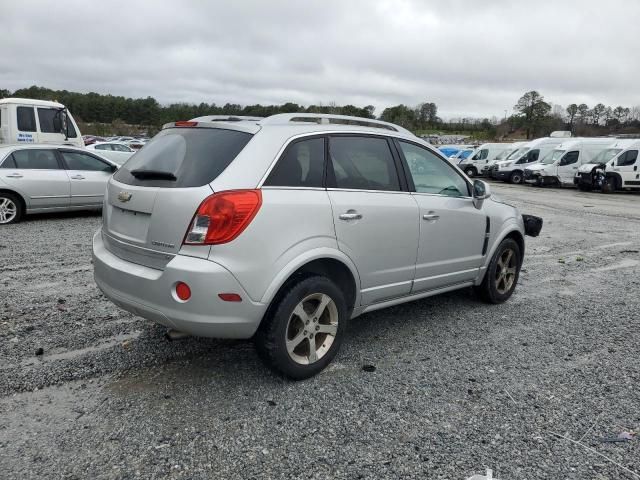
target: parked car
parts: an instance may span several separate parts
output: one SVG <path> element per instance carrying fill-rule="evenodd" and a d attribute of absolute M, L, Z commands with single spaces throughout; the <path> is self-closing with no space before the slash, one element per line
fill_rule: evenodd
<path fill-rule="evenodd" d="M 460 163 L 459 167 L 463 170 L 468 177 L 472 178 L 476 176 L 481 175 L 483 171 L 487 171 L 487 167 L 493 164 L 502 153 L 511 149 L 511 143 L 486 143 L 479 146 L 465 161 Z"/>
<path fill-rule="evenodd" d="M 550 137 L 542 137 L 531 141 L 512 153 L 504 160 L 495 162 L 489 169 L 489 173 L 492 178 L 518 184 L 523 182 L 524 178 L 524 169 L 542 159 L 552 150 L 558 145 L 570 138 L 570 132 L 564 131 L 557 131 L 551 133 Z"/>
<path fill-rule="evenodd" d="M 135 152 L 132 148 L 125 144 L 117 142 L 97 142 L 86 147 L 89 151 L 93 150 L 103 157 L 108 159 L 117 164 L 121 165 L 129 159 Z"/>
<path fill-rule="evenodd" d="M 523 177 L 526 182 L 539 186 L 546 185 L 573 185 L 575 175 L 580 165 L 590 163 L 601 152 L 611 145 L 612 138 L 580 138 L 561 143 L 554 149 L 549 152 L 545 157 L 535 164 L 525 168 Z"/>
<path fill-rule="evenodd" d="M 0 99 L 0 144 L 60 144 L 82 147 L 84 143 L 77 125 L 72 115 L 64 105 L 57 102 L 19 98 Z"/>
<path fill-rule="evenodd" d="M 272 369 L 294 379 L 307 378 L 323 370 L 335 356 L 343 340 L 348 320 L 367 312 L 473 285 L 486 301 L 498 304 L 507 300 L 516 287 L 525 249 L 524 235 L 540 232 L 541 219 L 523 218 L 515 208 L 490 197 L 489 186 L 480 180 L 473 183 L 431 146 L 398 125 L 354 117 L 301 113 L 276 115 L 257 122 L 179 122 L 168 124 L 109 180 L 104 206 L 103 225 L 93 238 L 94 281 L 109 299 L 128 311 L 168 327 L 170 338 L 186 334 L 208 337 L 253 338 L 260 355 Z"/>
<path fill-rule="evenodd" d="M 0 224 L 18 223 L 25 214 L 68 210 L 101 209 L 107 181 L 117 169 L 117 165 L 109 160 L 81 148 L 65 146 L 43 145 L 13 145 L 0 147 Z"/>

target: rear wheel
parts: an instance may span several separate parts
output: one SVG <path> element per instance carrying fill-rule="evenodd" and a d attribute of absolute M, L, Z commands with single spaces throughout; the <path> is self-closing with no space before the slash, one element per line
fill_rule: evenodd
<path fill-rule="evenodd" d="M 522 172 L 518 171 L 513 171 L 509 178 L 509 182 L 512 183 L 517 184 L 521 184 L 523 181 L 523 176 Z"/>
<path fill-rule="evenodd" d="M 18 223 L 21 219 L 23 214 L 23 208 L 20 199 L 14 194 L 10 193 L 0 192 L 0 224 Z"/>
<path fill-rule="evenodd" d="M 510 298 L 517 284 L 521 265 L 521 253 L 519 245 L 512 238 L 507 238 L 501 242 L 491 260 L 482 283 L 476 289 L 476 291 L 484 301 L 495 304 L 502 303 Z"/>
<path fill-rule="evenodd" d="M 320 372 L 330 363 L 337 353 L 342 342 L 347 321 L 347 308 L 344 296 L 338 287 L 326 277 L 312 276 L 289 286 L 286 291 L 272 307 L 260 326 L 255 338 L 257 351 L 265 363 L 276 372 L 296 380 L 308 378 Z"/>

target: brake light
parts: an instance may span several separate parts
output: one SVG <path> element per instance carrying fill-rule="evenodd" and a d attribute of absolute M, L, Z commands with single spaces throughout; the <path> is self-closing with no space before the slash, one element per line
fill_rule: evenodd
<path fill-rule="evenodd" d="M 240 235 L 256 215 L 262 203 L 261 190 L 238 190 L 213 194 L 205 199 L 199 207 L 191 223 L 184 240 L 184 244 L 191 245 L 210 245 L 228 243 Z"/>
<path fill-rule="evenodd" d="M 178 121 L 174 123 L 175 128 L 176 127 L 194 127 L 198 125 L 198 122 L 192 121 Z"/>

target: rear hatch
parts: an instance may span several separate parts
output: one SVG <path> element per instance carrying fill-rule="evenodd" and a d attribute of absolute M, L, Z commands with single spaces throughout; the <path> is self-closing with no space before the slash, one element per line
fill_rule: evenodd
<path fill-rule="evenodd" d="M 185 234 L 196 211 L 202 201 L 214 192 L 209 185 L 234 159 L 252 138 L 254 131 L 249 127 L 207 126 L 186 121 L 188 127 L 170 127 L 164 129 L 120 168 L 109 182 L 103 214 L 103 239 L 107 249 L 122 259 L 153 268 L 162 269 L 181 248 Z"/>

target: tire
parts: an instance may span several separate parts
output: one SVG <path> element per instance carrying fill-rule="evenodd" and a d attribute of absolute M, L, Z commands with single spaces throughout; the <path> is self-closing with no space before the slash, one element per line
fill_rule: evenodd
<path fill-rule="evenodd" d="M 603 183 L 601 189 L 602 193 L 608 194 L 613 193 L 616 189 L 616 182 L 614 178 L 612 177 L 607 177 Z"/>
<path fill-rule="evenodd" d="M 512 238 L 507 238 L 500 243 L 493 256 L 486 271 L 485 276 L 481 284 L 475 288 L 476 292 L 485 302 L 495 304 L 503 303 L 510 298 L 517 285 L 521 266 L 521 253 L 520 248 L 517 243 Z M 509 270 L 513 269 L 509 277 L 505 277 L 501 266 L 501 262 L 506 264 Z M 510 257 L 507 256 L 510 250 L 512 252 Z"/>
<path fill-rule="evenodd" d="M 269 368 L 286 377 L 296 380 L 310 378 L 324 369 L 332 360 L 338 352 L 344 336 L 348 319 L 348 310 L 344 296 L 337 285 L 326 277 L 312 276 L 286 286 L 284 292 L 276 298 L 262 322 L 254 339 L 258 354 Z M 320 315 L 314 315 L 314 310 L 323 305 Z M 311 345 L 315 345 L 315 353 L 311 351 Z"/>
<path fill-rule="evenodd" d="M 477 172 L 475 168 L 473 167 L 467 167 L 464 171 L 466 175 L 470 178 L 477 176 Z"/>
<path fill-rule="evenodd" d="M 523 173 L 519 171 L 516 171 L 512 172 L 509 178 L 509 183 L 519 184 L 523 183 Z"/>
<path fill-rule="evenodd" d="M 0 192 L 0 224 L 6 224 L 17 223 L 22 219 L 24 212 L 23 206 L 20 198 L 15 194 L 7 192 Z"/>

